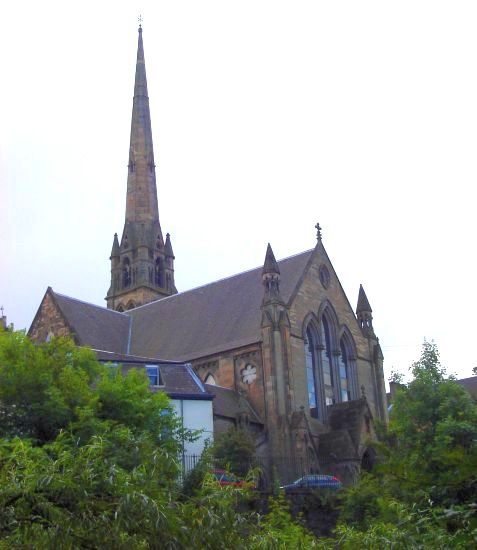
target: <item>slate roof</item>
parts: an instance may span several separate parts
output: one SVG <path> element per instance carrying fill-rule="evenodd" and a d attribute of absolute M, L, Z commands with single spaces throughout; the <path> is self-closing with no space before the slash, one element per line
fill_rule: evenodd
<path fill-rule="evenodd" d="M 247 399 L 243 397 L 235 390 L 214 385 L 204 384 L 204 386 L 208 394 L 214 395 L 213 406 L 214 415 L 216 415 L 234 419 L 241 413 L 247 413 L 251 422 L 258 424 L 263 424 L 263 422 L 251 406 Z"/>
<path fill-rule="evenodd" d="M 134 354 L 160 357 L 177 360 L 190 360 L 260 341 L 261 306 L 263 292 L 261 267 L 187 291 L 155 301 L 127 312 L 133 320 L 130 352 Z M 288 302 L 303 272 L 312 253 L 312 249 L 277 262 L 281 275 L 280 290 L 283 301 Z"/>
<path fill-rule="evenodd" d="M 49 289 L 54 301 L 60 310 L 77 339 L 79 345 L 83 345 L 95 349 L 113 351 L 117 353 L 127 353 L 129 339 L 131 320 L 128 315 L 65 296 Z"/>
<path fill-rule="evenodd" d="M 213 394 L 207 391 L 205 387 L 193 370 L 190 364 L 178 362 L 165 362 L 156 358 L 148 358 L 95 350 L 99 362 L 107 362 L 120 363 L 124 374 L 131 368 L 143 368 L 147 365 L 158 365 L 160 373 L 161 386 L 157 387 L 151 387 L 152 391 L 165 391 L 172 398 L 206 399 L 213 400 Z"/>
<path fill-rule="evenodd" d="M 213 394 L 206 389 L 204 385 L 197 376 L 190 365 L 186 364 L 179 365 L 169 364 L 160 364 L 160 370 L 163 382 L 164 382 L 165 390 L 171 398 L 178 397 L 187 397 L 194 396 L 206 399 L 213 399 Z"/>

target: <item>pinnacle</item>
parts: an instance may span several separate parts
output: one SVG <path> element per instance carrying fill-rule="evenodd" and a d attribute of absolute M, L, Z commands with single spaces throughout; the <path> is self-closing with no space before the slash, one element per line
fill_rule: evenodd
<path fill-rule="evenodd" d="M 111 257 L 115 257 L 120 255 L 120 248 L 119 244 L 118 235 L 116 232 L 114 235 L 112 250 L 111 253 Z"/>
<path fill-rule="evenodd" d="M 170 235 L 168 232 L 166 235 L 165 248 L 165 252 L 166 256 L 170 256 L 170 257 L 174 258 L 174 255 L 171 243 Z"/>
<path fill-rule="evenodd" d="M 360 284 L 356 313 L 369 312 L 371 314 L 372 310 L 362 284 Z"/>
<path fill-rule="evenodd" d="M 279 274 L 280 272 L 279 268 L 272 249 L 270 243 L 268 243 L 265 259 L 263 267 L 262 274 L 271 273 L 275 273 Z"/>

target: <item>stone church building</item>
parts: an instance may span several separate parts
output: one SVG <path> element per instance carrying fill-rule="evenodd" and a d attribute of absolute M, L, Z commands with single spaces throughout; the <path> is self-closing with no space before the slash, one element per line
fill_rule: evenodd
<path fill-rule="evenodd" d="M 156 177 L 142 34 L 139 29 L 128 169 L 125 222 L 120 240 L 115 233 L 111 254 L 111 281 L 104 308 L 62 295 L 48 288 L 28 333 L 35 341 L 46 341 L 53 335 L 69 335 L 80 345 L 86 345 L 99 352 L 109 352 L 126 361 L 136 358 L 190 363 L 213 398 L 215 434 L 235 424 L 245 427 L 255 435 L 257 453 L 280 469 L 286 469 L 283 457 L 295 457 L 311 471 L 331 472 L 349 480 L 373 458 L 366 444 L 374 437 L 373 420 L 387 421 L 382 352 L 373 328 L 371 308 L 362 285 L 359 290 L 356 310 L 350 305 L 323 244 L 320 225 L 316 225 L 317 234 L 315 247 L 277 262 L 268 243 L 263 266 L 184 292 L 177 292 L 174 280 L 174 254 L 169 233 L 164 239 L 158 215 Z"/>

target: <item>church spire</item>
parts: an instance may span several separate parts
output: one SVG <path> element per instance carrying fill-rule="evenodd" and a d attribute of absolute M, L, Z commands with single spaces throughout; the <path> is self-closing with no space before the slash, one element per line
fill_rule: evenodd
<path fill-rule="evenodd" d="M 148 93 L 142 33 L 141 25 L 138 30 L 138 41 L 131 127 L 129 155 L 126 212 L 126 220 L 133 222 L 159 221 L 153 144 Z"/>
<path fill-rule="evenodd" d="M 152 133 L 145 63 L 142 25 L 138 30 L 138 40 L 130 139 L 125 220 L 123 232 L 120 241 L 115 236 L 111 256 L 111 284 L 106 297 L 108 308 L 122 311 L 142 305 L 177 292 L 174 281 L 174 257 L 169 235 L 164 243 L 159 218 Z"/>

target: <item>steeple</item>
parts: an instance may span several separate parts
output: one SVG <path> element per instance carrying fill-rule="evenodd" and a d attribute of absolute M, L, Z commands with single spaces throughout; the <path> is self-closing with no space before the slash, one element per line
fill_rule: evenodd
<path fill-rule="evenodd" d="M 372 323 L 373 318 L 372 315 L 372 310 L 365 292 L 363 286 L 360 284 L 357 306 L 356 313 L 359 325 L 365 334 L 370 335 L 374 335 L 374 331 Z"/>
<path fill-rule="evenodd" d="M 138 30 L 138 40 L 129 151 L 125 222 L 120 242 L 115 234 L 111 256 L 111 284 L 106 298 L 108 308 L 122 311 L 177 293 L 174 282 L 174 257 L 169 233 L 165 244 L 159 219 L 153 143 L 145 63 L 142 25 Z"/>
<path fill-rule="evenodd" d="M 159 222 L 154 156 L 150 113 L 142 33 L 142 27 L 139 27 L 134 92 L 131 126 L 128 171 L 126 213 L 126 221 L 137 222 Z"/>

